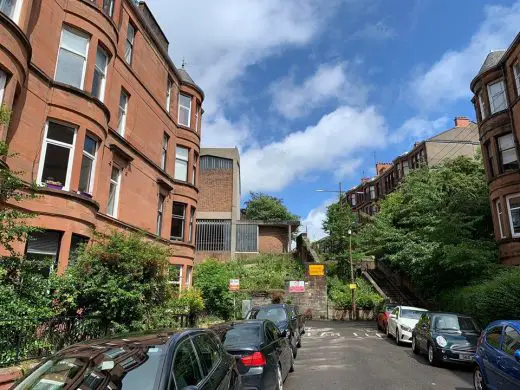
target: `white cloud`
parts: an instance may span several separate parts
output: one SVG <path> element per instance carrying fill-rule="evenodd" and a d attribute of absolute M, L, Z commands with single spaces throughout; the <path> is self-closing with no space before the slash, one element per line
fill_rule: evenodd
<path fill-rule="evenodd" d="M 448 129 L 450 120 L 447 116 L 440 117 L 434 120 L 430 120 L 419 116 L 415 116 L 405 121 L 389 138 L 390 142 L 398 143 L 406 140 L 417 141 L 421 141 Z"/>
<path fill-rule="evenodd" d="M 201 143 L 203 147 L 238 147 L 240 150 L 245 144 L 250 143 L 252 138 L 249 121 L 245 117 L 236 123 L 232 123 L 221 114 L 217 113 L 211 120 L 207 120 L 204 118 L 202 125 L 202 141 Z"/>
<path fill-rule="evenodd" d="M 510 7 L 498 5 L 486 6 L 484 10 L 485 14 L 485 19 L 477 31 L 472 37 L 465 48 L 458 50 L 452 50 L 445 52 L 441 59 L 434 64 L 425 72 L 414 77 L 408 88 L 410 100 L 424 110 L 443 109 L 443 104 L 462 99 L 469 100 L 471 92 L 469 88 L 471 80 L 475 77 L 483 62 L 490 50 L 507 48 L 517 33 L 520 22 L 520 0 Z"/>
<path fill-rule="evenodd" d="M 363 162 L 363 159 L 359 158 L 354 158 L 356 159 L 352 159 L 342 162 L 341 164 L 336 170 L 334 173 L 335 177 L 337 180 L 341 180 L 354 174 L 358 172 L 357 171 L 361 166 Z"/>
<path fill-rule="evenodd" d="M 269 89 L 273 99 L 272 108 L 285 118 L 294 119 L 306 115 L 313 109 L 331 100 L 338 100 L 351 105 L 363 104 L 367 100 L 368 89 L 362 83 L 355 79 L 352 74 L 348 72 L 348 64 L 344 62 L 333 64 L 323 64 L 319 66 L 315 73 L 298 85 L 294 81 L 293 77 L 287 77 L 272 83 Z"/>
<path fill-rule="evenodd" d="M 393 28 L 389 26 L 383 21 L 380 21 L 376 23 L 368 23 L 361 29 L 355 32 L 350 37 L 350 39 L 361 40 L 382 41 L 396 37 L 397 33 Z"/>
<path fill-rule="evenodd" d="M 261 147 L 254 147 L 247 150 L 242 154 L 241 161 L 242 172 L 247 172 L 242 177 L 243 192 L 254 191 L 279 191 L 295 181 L 310 173 L 328 171 L 337 167 L 343 161 L 351 160 L 355 154 L 366 148 L 374 148 L 384 146 L 387 129 L 384 118 L 372 107 L 361 109 L 348 106 L 341 106 L 334 111 L 322 117 L 318 123 L 303 130 L 291 133 L 281 140 Z"/>
<path fill-rule="evenodd" d="M 323 222 L 326 217 L 327 207 L 331 204 L 337 201 L 337 198 L 330 198 L 325 201 L 319 206 L 311 210 L 306 217 L 301 222 L 300 231 L 303 232 L 307 231 L 308 236 L 311 241 L 315 241 L 320 239 L 326 236 L 326 234 L 323 230 Z"/>

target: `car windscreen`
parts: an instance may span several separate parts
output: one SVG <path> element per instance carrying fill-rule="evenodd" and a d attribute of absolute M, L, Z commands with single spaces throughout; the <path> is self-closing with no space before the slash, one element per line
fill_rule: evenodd
<path fill-rule="evenodd" d="M 457 331 L 476 332 L 480 332 L 478 327 L 471 317 L 454 315 L 452 314 L 443 314 L 441 315 L 436 315 L 433 319 L 433 327 L 435 330 L 448 331 Z"/>
<path fill-rule="evenodd" d="M 242 325 L 235 325 L 235 327 L 231 328 L 224 334 L 222 340 L 225 348 L 231 347 L 244 346 L 255 346 L 259 344 L 261 336 L 260 337 L 261 328 L 260 324 L 246 324 Z"/>
<path fill-rule="evenodd" d="M 108 378 L 121 390 L 152 390 L 157 372 L 163 363 L 165 345 L 157 346 L 147 346 L 143 348 L 131 348 L 121 347 L 109 348 L 105 350 L 92 348 L 87 355 L 84 353 L 80 354 L 62 355 L 48 360 L 32 372 L 28 377 L 15 387 L 16 390 L 50 389 L 54 390 L 84 388 L 94 389 L 101 388 L 107 388 L 102 386 Z M 78 380 L 82 381 L 76 386 L 72 387 Z"/>
<path fill-rule="evenodd" d="M 419 320 L 424 311 L 415 310 L 411 309 L 402 309 L 401 312 L 401 317 L 403 318 L 410 319 L 414 319 Z"/>
<path fill-rule="evenodd" d="M 265 307 L 252 311 L 250 318 L 255 319 L 267 319 L 277 323 L 284 321 L 287 321 L 287 315 L 285 309 L 278 307 Z"/>
<path fill-rule="evenodd" d="M 398 306 L 396 305 L 386 305 L 385 308 L 384 312 L 385 311 L 390 312 L 396 307 Z"/>

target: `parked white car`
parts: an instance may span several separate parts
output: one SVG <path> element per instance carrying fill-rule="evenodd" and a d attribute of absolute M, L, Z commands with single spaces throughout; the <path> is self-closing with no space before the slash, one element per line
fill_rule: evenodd
<path fill-rule="evenodd" d="M 394 337 L 397 345 L 404 343 L 411 343 L 412 339 L 412 330 L 418 322 L 422 314 L 427 311 L 426 309 L 406 306 L 398 306 L 393 309 L 388 320 L 387 333 L 387 337 Z"/>

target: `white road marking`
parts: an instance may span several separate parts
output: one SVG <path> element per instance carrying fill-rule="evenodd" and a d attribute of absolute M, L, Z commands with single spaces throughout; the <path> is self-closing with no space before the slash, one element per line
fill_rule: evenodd
<path fill-rule="evenodd" d="M 367 337 L 370 337 L 368 333 L 365 333 L 366 338 Z"/>
<path fill-rule="evenodd" d="M 377 333 L 376 332 L 376 336 L 380 338 L 382 338 L 381 334 Z"/>
<path fill-rule="evenodd" d="M 358 337 L 358 334 L 357 333 L 353 333 L 354 336 Z"/>

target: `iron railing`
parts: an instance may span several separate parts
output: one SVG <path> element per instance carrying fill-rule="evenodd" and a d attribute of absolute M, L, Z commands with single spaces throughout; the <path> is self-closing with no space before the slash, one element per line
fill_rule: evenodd
<path fill-rule="evenodd" d="M 118 324 L 108 323 L 102 317 L 85 316 L 83 317 L 56 317 L 43 319 L 33 318 L 18 318 L 0 319 L 0 368 L 18 364 L 23 361 L 47 357 L 68 346 L 79 342 L 111 336 L 122 331 Z M 187 314 L 169 315 L 175 325 L 180 328 L 195 326 L 196 319 L 192 316 Z M 143 329 L 124 329 L 132 331 Z"/>

